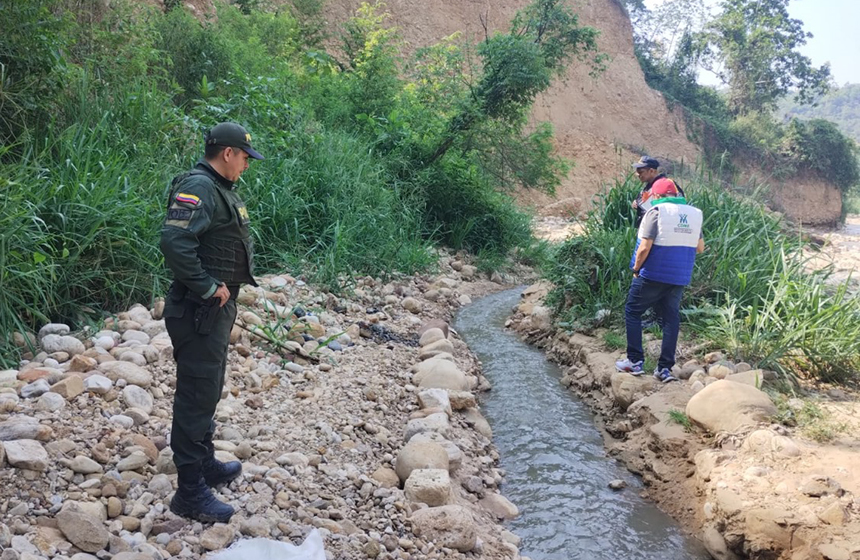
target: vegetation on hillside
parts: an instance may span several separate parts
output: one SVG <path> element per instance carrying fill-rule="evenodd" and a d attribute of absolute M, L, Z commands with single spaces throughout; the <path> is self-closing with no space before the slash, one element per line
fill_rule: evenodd
<path fill-rule="evenodd" d="M 860 84 L 846 84 L 845 86 L 832 89 L 829 93 L 821 98 L 816 105 L 801 105 L 788 98 L 784 99 L 779 105 L 778 114 L 783 120 L 789 120 L 794 117 L 803 120 L 824 119 L 833 123 L 845 134 L 860 143 Z"/>
<path fill-rule="evenodd" d="M 847 294 L 845 285 L 833 287 L 827 283 L 829 271 L 805 272 L 801 239 L 784 233 L 780 221 L 753 200 L 740 199 L 703 175 L 685 187 L 690 203 L 703 210 L 706 251 L 697 258 L 693 279 L 681 304 L 684 329 L 716 348 L 727 350 L 733 358 L 778 371 L 790 377 L 808 376 L 829 381 L 843 381 L 856 378 L 860 363 L 860 298 Z M 585 232 L 559 246 L 545 275 L 555 285 L 548 298 L 562 327 L 589 330 L 597 326 L 609 326 L 623 331 L 623 311 L 630 283 L 629 261 L 635 245 L 634 212 L 630 205 L 641 186 L 635 179 L 614 185 L 599 197 L 598 204 L 585 221 Z"/>
<path fill-rule="evenodd" d="M 703 147 L 707 162 L 715 169 L 725 169 L 727 161 L 734 159 L 760 164 L 774 171 L 777 176 L 788 177 L 802 169 L 814 170 L 848 194 L 860 184 L 857 145 L 831 124 L 820 120 L 805 122 L 794 119 L 784 123 L 774 115 L 778 103 L 788 97 L 805 106 L 815 104 L 830 87 L 829 66 L 815 67 L 798 50 L 810 36 L 803 28 L 801 21 L 788 17 L 787 0 L 722 0 L 715 16 L 703 0 L 669 0 L 651 12 L 639 0 L 628 0 L 627 5 L 634 23 L 636 52 L 649 85 L 662 92 L 670 103 L 683 105 L 695 139 Z M 701 69 L 710 69 L 724 82 L 725 90 L 698 84 L 698 75 Z"/>
<path fill-rule="evenodd" d="M 318 0 L 297 0 L 276 11 L 264 11 L 252 0 L 217 6 L 217 18 L 201 22 L 184 11 L 181 2 L 165 1 L 165 12 L 131 0 L 112 1 L 32 0 L 0 3 L 0 240 L 0 331 L 6 337 L 52 319 L 80 323 L 135 300 L 147 302 L 164 292 L 167 276 L 157 244 L 169 179 L 200 157 L 202 132 L 219 121 L 232 120 L 247 126 L 266 161 L 253 162 L 240 187 L 253 219 L 259 273 L 287 270 L 340 289 L 356 275 L 408 273 L 433 265 L 432 245 L 442 244 L 493 259 L 518 247 L 527 254 L 533 244 L 527 215 L 515 208 L 505 191 L 514 184 L 551 191 L 570 165 L 552 154 L 549 126 L 524 129 L 532 100 L 574 61 L 599 71 L 602 60 L 595 47 L 596 30 L 581 25 L 561 0 L 537 0 L 517 16 L 508 32 L 492 35 L 476 46 L 454 37 L 406 59 L 401 53 L 398 32 L 387 25 L 383 6 L 364 4 L 351 21 L 324 41 Z M 321 45 L 339 43 L 340 47 L 327 52 Z"/>

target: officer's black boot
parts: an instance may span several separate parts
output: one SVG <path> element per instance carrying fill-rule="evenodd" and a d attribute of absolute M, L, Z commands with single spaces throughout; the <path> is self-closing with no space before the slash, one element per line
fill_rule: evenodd
<path fill-rule="evenodd" d="M 170 504 L 170 510 L 177 515 L 207 523 L 212 523 L 216 522 L 227 523 L 230 519 L 234 512 L 233 507 L 218 500 L 207 485 L 203 477 L 201 468 L 199 464 L 178 468 L 179 477 L 178 488 Z"/>
<path fill-rule="evenodd" d="M 238 477 L 242 471 L 242 467 L 240 461 L 231 461 L 227 463 L 223 463 L 215 459 L 214 454 L 214 447 L 210 439 L 208 437 L 204 442 L 209 453 L 202 463 L 202 473 L 206 483 L 211 487 L 224 483 L 228 483 Z"/>

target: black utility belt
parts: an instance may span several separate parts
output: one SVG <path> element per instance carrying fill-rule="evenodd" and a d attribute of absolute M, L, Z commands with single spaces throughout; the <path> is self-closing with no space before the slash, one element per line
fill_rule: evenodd
<path fill-rule="evenodd" d="M 205 304 L 209 303 L 212 299 L 212 297 L 205 299 L 201 297 L 192 291 L 188 290 L 184 298 L 198 304 Z M 234 286 L 226 286 L 230 292 L 230 300 L 235 300 L 238 296 L 240 289 L 240 285 Z"/>

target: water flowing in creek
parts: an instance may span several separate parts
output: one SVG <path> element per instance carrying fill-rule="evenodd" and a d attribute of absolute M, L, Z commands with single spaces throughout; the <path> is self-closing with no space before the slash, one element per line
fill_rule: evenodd
<path fill-rule="evenodd" d="M 710 557 L 695 540 L 687 538 L 671 519 L 638 495 L 642 484 L 620 464 L 605 455 L 602 440 L 588 408 L 559 383 L 560 370 L 539 351 L 522 342 L 516 335 L 504 330 L 504 321 L 518 300 L 521 288 L 487 296 L 464 308 L 457 315 L 453 326 L 482 362 L 484 374 L 494 387 L 482 400 L 482 411 L 493 428 L 493 439 L 501 455 L 501 466 L 506 472 L 503 494 L 518 506 L 521 515 L 507 526 L 522 538 L 521 553 L 535 560 L 647 560 L 703 560 Z M 606 484 L 613 479 L 624 479 L 629 486 L 621 492 L 611 491 Z"/>

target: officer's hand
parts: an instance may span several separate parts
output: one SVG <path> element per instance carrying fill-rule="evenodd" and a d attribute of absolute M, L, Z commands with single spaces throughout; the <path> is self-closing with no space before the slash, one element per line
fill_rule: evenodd
<path fill-rule="evenodd" d="M 631 206 L 632 208 L 637 209 L 638 207 L 638 203 L 635 199 L 633 202 L 632 200 Z"/>
<path fill-rule="evenodd" d="M 220 300 L 219 307 L 223 307 L 229 300 L 230 296 L 230 292 L 226 285 L 222 284 L 221 283 L 214 293 L 212 297 L 218 298 Z"/>

